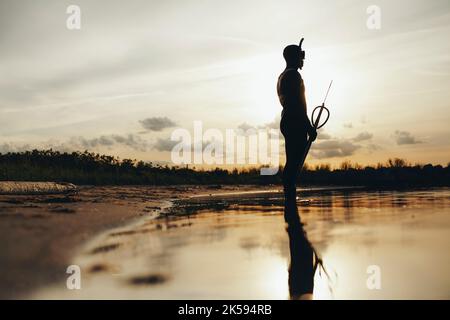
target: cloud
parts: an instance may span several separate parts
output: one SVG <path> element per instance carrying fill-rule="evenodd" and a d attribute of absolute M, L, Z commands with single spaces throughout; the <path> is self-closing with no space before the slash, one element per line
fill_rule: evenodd
<path fill-rule="evenodd" d="M 252 129 L 256 130 L 256 127 L 249 124 L 245 122 L 243 123 L 237 126 L 239 127 L 236 128 L 243 130 L 244 131 L 248 131 L 246 130 Z"/>
<path fill-rule="evenodd" d="M 350 121 L 349 123 L 345 123 L 343 124 L 344 128 L 349 128 L 349 129 L 353 128 L 353 125 Z"/>
<path fill-rule="evenodd" d="M 370 143 L 372 144 L 367 145 L 367 150 L 368 148 L 369 152 L 378 151 L 376 150 L 381 150 L 384 148 L 381 146 L 376 144 Z"/>
<path fill-rule="evenodd" d="M 174 127 L 176 126 L 176 123 L 170 119 L 166 117 L 151 117 L 153 118 L 148 118 L 139 121 L 144 128 L 145 129 L 149 131 L 161 131 L 167 128 Z"/>
<path fill-rule="evenodd" d="M 353 141 L 358 142 L 364 141 L 372 139 L 373 136 L 374 135 L 368 132 L 362 132 L 357 135 L 357 136 L 353 138 Z"/>
<path fill-rule="evenodd" d="M 246 122 L 239 124 L 234 130 L 234 132 L 237 136 L 246 137 L 256 134 L 257 135 L 259 130 L 267 130 L 268 138 L 271 139 L 280 139 L 281 135 L 277 130 L 273 135 L 270 129 L 279 130 L 279 117 L 274 119 L 274 121 L 260 125 L 252 125 Z M 181 142 L 179 141 L 172 141 L 170 137 L 165 138 L 157 138 L 156 142 L 153 144 L 152 148 L 158 151 L 167 152 L 172 151 L 174 146 Z M 213 142 L 212 140 L 202 141 L 202 150 L 207 146 Z M 193 143 L 189 146 L 184 147 L 190 149 L 188 148 L 194 149 Z M 219 143 L 223 144 L 223 141 L 219 141 Z M 221 132 L 225 135 L 225 131 Z"/>
<path fill-rule="evenodd" d="M 20 145 L 12 143 L 7 142 L 3 142 L 5 143 L 0 144 L 0 153 L 17 152 L 21 152 L 34 149 L 28 144 Z"/>
<path fill-rule="evenodd" d="M 102 136 L 101 137 L 88 139 L 82 137 L 78 138 L 74 138 L 71 142 L 75 145 L 79 144 L 83 146 L 85 148 L 95 148 L 101 146 L 110 146 L 114 145 L 114 142 L 110 137 Z"/>
<path fill-rule="evenodd" d="M 280 116 L 276 116 L 274 120 L 271 122 L 267 123 L 263 125 L 258 126 L 258 128 L 267 129 L 280 129 L 280 122 L 281 118 Z"/>
<path fill-rule="evenodd" d="M 173 141 L 170 137 L 166 138 L 158 138 L 156 142 L 153 145 L 153 149 L 155 149 L 159 151 L 172 151 L 173 147 L 178 144 L 182 142 L 182 140 L 177 140 Z M 201 150 L 204 150 L 204 148 L 212 144 L 217 143 L 223 146 L 224 142 L 223 137 L 214 137 L 216 138 L 209 139 L 205 141 L 201 141 L 202 147 L 201 145 Z M 192 143 L 188 144 L 184 144 L 184 148 L 187 149 L 191 149 L 193 152 L 195 145 L 193 141 Z"/>
<path fill-rule="evenodd" d="M 91 150 L 100 148 L 105 147 L 109 149 L 115 146 L 124 146 L 132 149 L 138 151 L 147 151 L 149 147 L 148 143 L 140 137 L 133 134 L 123 135 L 103 135 L 102 136 L 88 139 L 83 137 L 74 137 L 70 139 L 67 143 L 63 143 L 63 147 L 65 145 L 74 149 L 86 149 Z"/>
<path fill-rule="evenodd" d="M 394 134 L 394 138 L 397 144 L 399 145 L 403 145 L 418 144 L 423 142 L 418 140 L 413 136 L 412 136 L 410 132 L 405 131 L 401 131 L 397 130 Z"/>
<path fill-rule="evenodd" d="M 245 122 L 237 126 L 237 129 L 235 129 L 235 133 L 238 135 L 243 135 L 247 136 L 253 134 L 254 132 L 256 133 L 260 130 L 266 130 L 268 133 L 270 138 L 277 138 L 279 137 L 280 123 L 280 116 L 276 116 L 273 121 L 264 124 L 258 125 L 251 125 Z M 272 134 L 271 129 L 278 131 L 277 132 L 276 134 Z"/>
<path fill-rule="evenodd" d="M 328 140 L 314 144 L 311 151 L 311 154 L 314 158 L 321 159 L 337 157 L 344 157 L 353 155 L 355 151 L 361 148 L 361 146 L 357 145 L 352 142 L 348 140 L 340 140 L 334 139 L 332 140 Z"/>
<path fill-rule="evenodd" d="M 255 126 L 253 126 L 245 122 L 241 124 L 234 130 L 234 131 L 237 136 L 250 136 L 258 133 L 258 130 L 261 130 L 266 128 L 265 125 Z"/>
<path fill-rule="evenodd" d="M 332 136 L 329 134 L 322 131 L 318 132 L 317 140 L 328 140 L 332 139 Z"/>
<path fill-rule="evenodd" d="M 153 148 L 159 151 L 172 151 L 173 147 L 180 142 L 178 141 L 173 141 L 169 138 L 158 138 L 156 142 L 153 146 Z"/>
<path fill-rule="evenodd" d="M 63 152 L 81 151 L 85 150 L 92 151 L 99 151 L 99 149 L 106 149 L 111 150 L 116 147 L 123 146 L 133 150 L 142 152 L 147 151 L 150 149 L 149 143 L 140 137 L 133 134 L 123 135 L 118 135 L 114 134 L 112 135 L 102 135 L 98 137 L 90 138 L 80 137 L 72 137 L 67 140 L 61 141 L 53 139 L 32 144 L 25 144 L 18 142 L 5 142 L 0 145 L 0 152 L 4 153 L 9 152 L 20 152 L 35 149 L 51 149 Z"/>

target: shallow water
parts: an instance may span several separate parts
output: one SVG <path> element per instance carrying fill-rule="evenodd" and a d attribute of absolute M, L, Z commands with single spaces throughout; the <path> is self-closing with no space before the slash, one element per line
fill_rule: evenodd
<path fill-rule="evenodd" d="M 314 284 L 312 295 L 302 295 L 301 298 L 328 299 L 450 299 L 450 255 L 448 250 L 450 242 L 450 189 L 411 191 L 379 191 L 349 190 L 301 192 L 298 207 L 307 238 L 298 237 L 302 228 L 292 229 L 287 234 L 280 194 L 246 194 L 228 199 L 223 195 L 221 201 L 204 198 L 182 206 L 177 215 L 160 218 L 148 217 L 132 225 L 105 233 L 82 248 L 73 262 L 82 268 L 82 290 L 67 290 L 64 282 L 34 293 L 33 298 L 114 298 L 147 299 L 279 299 L 300 298 L 292 292 L 309 282 L 308 264 L 312 259 L 306 243 L 310 243 L 324 263 L 328 276 L 319 267 L 311 280 Z M 204 201 L 216 204 L 212 210 Z"/>

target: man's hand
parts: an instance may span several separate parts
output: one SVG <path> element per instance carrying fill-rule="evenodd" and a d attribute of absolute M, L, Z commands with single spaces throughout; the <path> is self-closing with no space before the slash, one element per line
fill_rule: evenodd
<path fill-rule="evenodd" d="M 317 137 L 317 132 L 315 128 L 313 127 L 311 127 L 308 133 L 308 135 L 311 140 L 311 141 L 315 141 Z"/>

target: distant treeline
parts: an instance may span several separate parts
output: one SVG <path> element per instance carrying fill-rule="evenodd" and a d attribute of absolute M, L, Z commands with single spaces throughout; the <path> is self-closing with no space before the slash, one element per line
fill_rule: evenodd
<path fill-rule="evenodd" d="M 86 152 L 63 153 L 51 150 L 35 150 L 23 152 L 0 154 L 0 180 L 33 181 L 46 181 L 69 182 L 77 184 L 98 185 L 160 185 L 183 184 L 281 184 L 282 167 L 275 176 L 260 176 L 260 168 L 226 170 L 218 168 L 209 170 L 197 170 L 186 167 L 172 167 L 128 159 L 121 160 L 116 157 Z M 332 169 L 330 165 L 324 164 L 312 167 L 305 165 L 299 180 L 300 185 L 349 185 L 391 187 L 426 186 L 450 186 L 450 163 L 445 167 L 438 165 L 412 165 L 401 159 L 390 159 L 386 163 L 373 166 L 363 166 L 346 161 L 338 168 Z"/>

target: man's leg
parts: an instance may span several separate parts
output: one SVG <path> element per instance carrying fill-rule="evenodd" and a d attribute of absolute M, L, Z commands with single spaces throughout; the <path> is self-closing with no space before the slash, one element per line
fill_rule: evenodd
<path fill-rule="evenodd" d="M 296 208 L 296 181 L 298 169 L 297 153 L 296 149 L 295 136 L 291 135 L 286 135 L 285 140 L 286 162 L 283 172 L 283 183 L 285 199 L 285 207 L 291 211 Z"/>
<path fill-rule="evenodd" d="M 306 144 L 306 134 L 288 134 L 285 136 L 286 164 L 283 173 L 283 182 L 285 198 L 285 207 L 288 211 L 292 211 L 297 212 L 296 197 L 296 183 L 298 175 L 300 168 L 302 158 Z"/>

